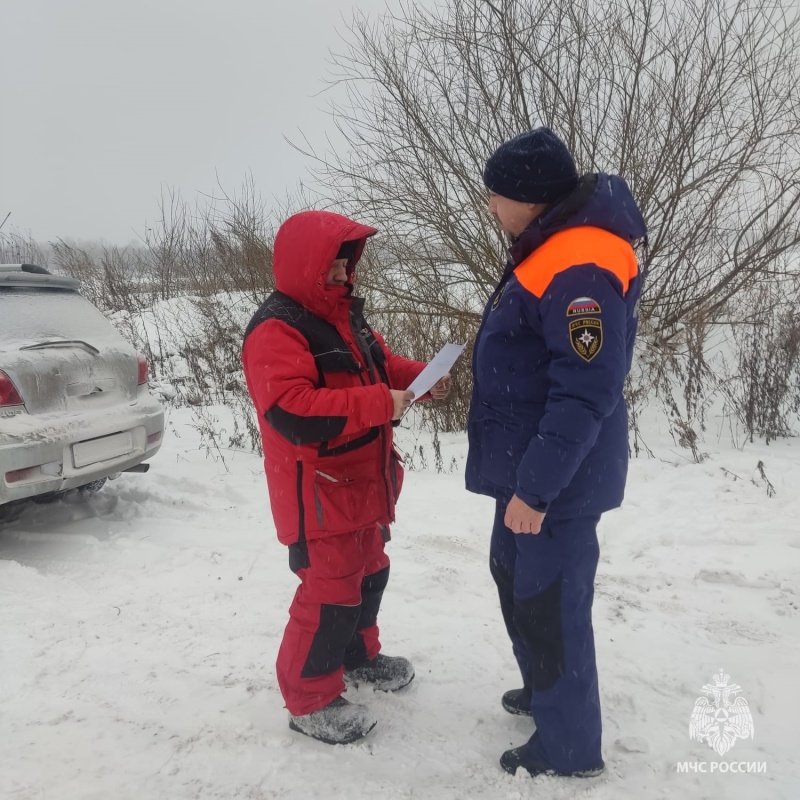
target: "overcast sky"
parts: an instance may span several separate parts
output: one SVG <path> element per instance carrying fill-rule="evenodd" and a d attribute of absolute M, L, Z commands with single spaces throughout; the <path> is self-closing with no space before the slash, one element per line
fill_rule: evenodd
<path fill-rule="evenodd" d="M 284 141 L 284 135 L 297 140 L 301 129 L 319 142 L 331 124 L 325 112 L 329 95 L 315 96 L 323 89 L 329 49 L 342 49 L 339 34 L 356 7 L 376 16 L 387 8 L 384 0 L 45 0 L 1 0 L 0 15 L 0 222 L 11 211 L 6 227 L 43 241 L 57 238 L 98 239 L 125 245 L 157 215 L 161 189 L 175 189 L 192 202 L 198 192 L 214 193 L 218 177 L 224 189 L 235 192 L 250 172 L 264 199 L 284 198 L 307 175 L 308 162 Z"/>

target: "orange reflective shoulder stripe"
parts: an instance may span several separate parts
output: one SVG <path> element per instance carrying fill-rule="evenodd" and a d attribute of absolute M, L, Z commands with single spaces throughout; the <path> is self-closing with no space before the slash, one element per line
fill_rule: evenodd
<path fill-rule="evenodd" d="M 622 283 L 623 295 L 627 293 L 630 283 L 638 273 L 638 263 L 632 246 L 621 238 L 607 231 L 592 226 L 581 226 L 556 233 L 515 268 L 514 273 L 521 284 L 536 297 L 541 298 L 556 275 L 574 266 L 593 264 L 614 274 Z"/>

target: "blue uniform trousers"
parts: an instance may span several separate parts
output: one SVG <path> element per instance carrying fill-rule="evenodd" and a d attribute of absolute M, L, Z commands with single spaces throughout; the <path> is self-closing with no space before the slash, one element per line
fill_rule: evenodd
<path fill-rule="evenodd" d="M 526 745 L 532 757 L 566 773 L 592 769 L 601 764 L 601 716 L 591 611 L 599 550 L 596 529 L 600 516 L 565 519 L 545 518 L 540 534 L 514 534 L 504 523 L 506 503 L 498 500 L 490 550 L 490 569 L 498 588 L 503 616 L 525 687 L 531 694 L 531 711 L 537 730 Z"/>

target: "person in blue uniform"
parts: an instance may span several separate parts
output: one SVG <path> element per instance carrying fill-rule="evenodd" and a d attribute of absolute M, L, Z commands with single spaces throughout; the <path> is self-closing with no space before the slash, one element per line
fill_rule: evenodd
<path fill-rule="evenodd" d="M 468 421 L 469 449 L 466 473 L 467 490 L 495 498 L 496 509 L 490 549 L 490 569 L 499 593 L 502 614 L 522 677 L 522 687 L 505 692 L 502 706 L 511 713 L 531 715 L 537 728 L 527 743 L 503 753 L 500 762 L 505 771 L 583 777 L 599 774 L 605 768 L 601 751 L 601 715 L 592 621 L 594 583 L 599 554 L 596 530 L 601 514 L 621 504 L 625 487 L 628 457 L 627 412 L 622 389 L 633 358 L 641 280 L 634 244 L 646 237 L 646 225 L 625 181 L 617 175 L 579 174 L 567 146 L 548 128 L 536 128 L 502 144 L 488 160 L 483 178 L 489 192 L 488 209 L 511 242 L 506 269 L 485 309 L 474 346 L 473 365 L 474 386 Z"/>

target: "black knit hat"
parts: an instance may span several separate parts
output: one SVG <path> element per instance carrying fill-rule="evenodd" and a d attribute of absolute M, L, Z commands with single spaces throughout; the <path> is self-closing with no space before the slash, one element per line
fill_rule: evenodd
<path fill-rule="evenodd" d="M 577 187 L 579 177 L 574 160 L 565 145 L 554 132 L 544 126 L 517 136 L 501 145 L 487 161 L 483 177 L 486 187 L 498 195 L 521 202 L 532 203 L 553 203 Z"/>

